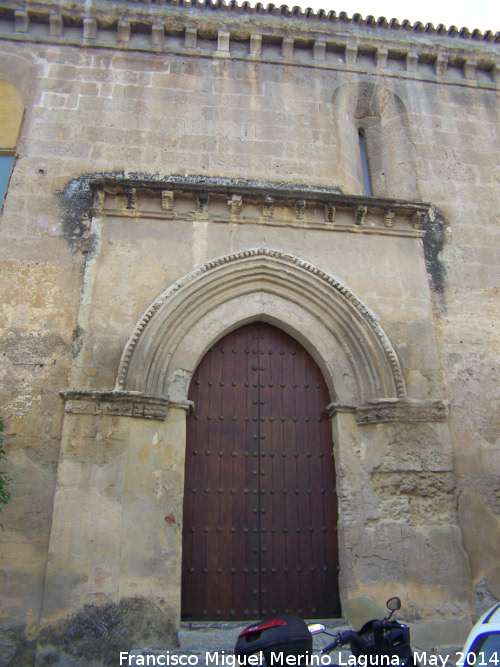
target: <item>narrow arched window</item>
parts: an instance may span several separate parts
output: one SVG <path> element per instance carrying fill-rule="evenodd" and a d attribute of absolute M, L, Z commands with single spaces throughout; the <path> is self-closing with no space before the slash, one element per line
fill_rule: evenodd
<path fill-rule="evenodd" d="M 364 194 L 368 196 L 372 196 L 372 192 L 368 159 L 365 134 L 363 129 L 359 129 L 358 133 L 360 156 L 363 179 L 364 189 Z"/>
<path fill-rule="evenodd" d="M 1 209 L 8 186 L 14 163 L 16 148 L 20 129 L 24 113 L 24 107 L 21 95 L 15 86 L 8 82 L 0 79 L 0 209 Z"/>

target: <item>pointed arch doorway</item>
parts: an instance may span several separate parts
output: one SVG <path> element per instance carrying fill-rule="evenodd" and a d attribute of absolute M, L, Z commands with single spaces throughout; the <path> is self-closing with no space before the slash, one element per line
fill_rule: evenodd
<path fill-rule="evenodd" d="M 189 397 L 195 404 L 195 411 L 188 417 L 183 529 L 182 620 L 236 620 L 267 617 L 286 612 L 307 617 L 333 617 L 340 614 L 338 585 L 337 508 L 331 427 L 326 411 L 330 398 L 324 379 L 316 363 L 301 345 L 287 334 L 268 323 L 256 322 L 227 334 L 208 351 L 198 366 L 191 382 Z"/>

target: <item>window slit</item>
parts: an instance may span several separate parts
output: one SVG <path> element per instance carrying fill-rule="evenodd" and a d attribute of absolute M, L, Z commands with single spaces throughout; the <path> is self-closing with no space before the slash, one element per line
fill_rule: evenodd
<path fill-rule="evenodd" d="M 364 189 L 364 194 L 368 196 L 372 196 L 372 192 L 369 168 L 366 141 L 364 132 L 361 128 L 358 132 L 359 146 L 361 163 L 363 179 Z"/>

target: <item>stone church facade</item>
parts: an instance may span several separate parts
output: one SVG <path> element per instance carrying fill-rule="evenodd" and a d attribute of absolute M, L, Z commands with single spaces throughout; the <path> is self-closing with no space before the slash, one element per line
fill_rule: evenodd
<path fill-rule="evenodd" d="M 2 0 L 0 20 L 0 158 L 13 166 L 1 213 L 1 399 L 12 500 L 2 513 L 1 664 L 115 664 L 119 650 L 156 645 L 175 647 L 181 620 L 251 620 L 287 611 L 308 617 L 339 616 L 346 599 L 366 594 L 380 603 L 398 594 L 417 647 L 460 646 L 476 616 L 500 598 L 499 270 L 500 34 L 262 5 L 121 0 L 86 3 Z"/>

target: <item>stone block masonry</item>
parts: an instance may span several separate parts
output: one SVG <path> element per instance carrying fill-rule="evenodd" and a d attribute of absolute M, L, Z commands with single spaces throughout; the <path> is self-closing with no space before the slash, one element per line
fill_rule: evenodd
<path fill-rule="evenodd" d="M 274 7 L 96 0 L 91 4 L 4 1 L 0 2 L 0 77 L 5 89 L 16 89 L 24 114 L 17 142 L 0 149 L 16 156 L 0 218 L 0 413 L 4 422 L 12 501 L 2 514 L 0 640 L 6 664 L 112 664 L 114 651 L 175 643 L 180 624 L 184 467 L 191 376 L 208 349 L 227 333 L 253 321 L 264 321 L 294 337 L 314 359 L 327 383 L 338 500 L 338 535 L 341 601 L 367 594 L 381 603 L 397 594 L 422 646 L 460 645 L 472 620 L 500 597 L 496 544 L 500 543 L 499 342 L 499 33 Z M 359 132 L 365 137 L 373 196 L 365 195 L 359 148 Z"/>

